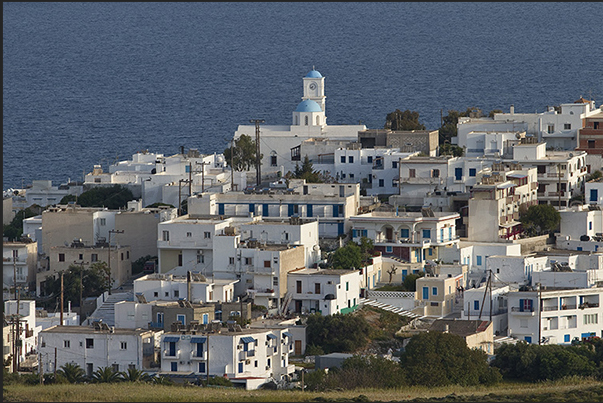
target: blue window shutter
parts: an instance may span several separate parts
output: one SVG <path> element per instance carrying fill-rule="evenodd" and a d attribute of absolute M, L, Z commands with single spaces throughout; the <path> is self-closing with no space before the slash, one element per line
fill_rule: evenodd
<path fill-rule="evenodd" d="M 225 208 L 224 207 L 224 203 L 219 203 L 218 206 L 218 211 L 219 215 L 224 215 Z"/>
<path fill-rule="evenodd" d="M 294 204 L 288 204 L 288 215 L 289 217 L 293 216 L 294 212 Z"/>
<path fill-rule="evenodd" d="M 521 312 L 523 312 L 524 308 L 524 301 L 525 301 L 524 299 L 520 299 L 519 302 L 520 313 Z"/>
<path fill-rule="evenodd" d="M 479 310 L 479 301 L 475 300 L 474 303 L 474 310 L 477 310 L 475 311 Z"/>
<path fill-rule="evenodd" d="M 268 210 L 269 205 L 267 204 L 263 204 L 262 207 L 263 207 L 262 211 L 262 215 L 266 217 L 269 216 L 268 212 L 269 208 Z"/>
<path fill-rule="evenodd" d="M 255 205 L 252 203 L 250 203 L 249 206 L 249 212 L 250 212 L 254 213 L 255 211 Z"/>
<path fill-rule="evenodd" d="M 338 223 L 338 235 L 340 235 L 344 233 L 344 223 Z"/>
<path fill-rule="evenodd" d="M 591 189 L 590 192 L 590 201 L 592 202 L 596 202 L 598 199 L 598 190 L 596 189 Z"/>
<path fill-rule="evenodd" d="M 307 217 L 312 217 L 313 215 L 313 208 L 312 204 L 308 204 L 307 207 Z"/>
<path fill-rule="evenodd" d="M 423 287 L 423 292 L 422 290 L 423 298 L 424 299 L 429 299 L 429 288 L 427 287 Z"/>
<path fill-rule="evenodd" d="M 333 205 L 333 217 L 339 217 L 339 214 L 338 205 Z"/>

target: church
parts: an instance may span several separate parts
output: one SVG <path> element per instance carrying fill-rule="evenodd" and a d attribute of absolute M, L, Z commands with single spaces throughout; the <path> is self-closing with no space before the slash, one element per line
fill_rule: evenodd
<path fill-rule="evenodd" d="M 263 156 L 261 163 L 261 171 L 262 177 L 279 171 L 283 174 L 295 170 L 296 164 L 302 165 L 304 157 L 300 151 L 302 142 L 309 140 L 323 140 L 347 142 L 358 142 L 358 133 L 367 129 L 365 125 L 339 125 L 331 126 L 327 125 L 325 86 L 325 79 L 319 71 L 312 69 L 303 79 L 303 93 L 302 100 L 293 112 L 291 125 L 266 125 L 260 124 L 260 152 Z M 254 123 L 246 125 L 239 125 L 234 135 L 234 141 L 244 134 L 250 136 L 252 140 L 256 140 L 256 128 Z"/>

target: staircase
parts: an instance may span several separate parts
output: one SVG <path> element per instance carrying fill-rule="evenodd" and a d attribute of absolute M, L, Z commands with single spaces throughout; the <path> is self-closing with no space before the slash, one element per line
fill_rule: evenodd
<path fill-rule="evenodd" d="M 129 292 L 115 293 L 108 295 L 104 302 L 86 319 L 85 324 L 90 324 L 93 322 L 103 320 L 101 321 L 109 326 L 115 326 L 115 303 L 123 301 L 134 301 L 134 297 L 133 292 Z"/>
<path fill-rule="evenodd" d="M 420 319 L 425 317 L 404 309 L 400 307 L 398 307 L 380 302 L 366 298 L 360 298 L 359 303 L 361 305 L 367 305 L 375 307 L 398 314 L 399 315 L 408 317 L 412 319 L 418 318 Z"/>

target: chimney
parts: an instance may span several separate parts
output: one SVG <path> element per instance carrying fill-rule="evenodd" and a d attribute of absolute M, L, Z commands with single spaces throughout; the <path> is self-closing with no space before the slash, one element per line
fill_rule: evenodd
<path fill-rule="evenodd" d="M 450 325 L 446 324 L 445 325 L 444 333 L 449 333 L 449 326 Z"/>
<path fill-rule="evenodd" d="M 511 104 L 510 109 L 510 114 L 513 115 L 514 113 L 514 106 L 515 105 Z"/>

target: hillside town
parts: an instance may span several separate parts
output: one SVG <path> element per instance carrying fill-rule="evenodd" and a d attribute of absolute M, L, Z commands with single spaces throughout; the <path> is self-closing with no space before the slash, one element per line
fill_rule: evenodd
<path fill-rule="evenodd" d="M 603 295 L 603 109 L 581 96 L 540 113 L 507 112 L 459 117 L 454 137 L 442 144 L 439 130 L 403 130 L 327 124 L 325 78 L 314 68 L 302 80 L 302 96 L 289 121 L 275 126 L 256 118 L 238 126 L 223 153 L 204 154 L 202 150 L 182 147 L 176 155 L 164 155 L 158 150 L 143 150 L 107 168 L 95 164 L 82 182 L 70 181 L 55 187 L 49 180 L 34 180 L 26 188 L 4 190 L 3 225 L 9 225 L 18 214 L 34 206 L 41 207 L 35 215 L 23 219 L 20 237 L 3 240 L 3 359 L 7 370 L 51 373 L 68 363 L 79 365 L 89 377 L 99 368 L 135 369 L 181 382 L 213 377 L 226 377 L 236 386 L 251 390 L 271 382 L 282 388 L 299 381 L 303 366 L 311 358 L 318 368 L 340 365 L 346 354 L 307 355 L 306 316 L 350 315 L 369 305 L 407 318 L 406 332 L 450 332 L 462 336 L 469 346 L 493 356 L 496 346 L 507 343 L 567 345 L 603 335 L 601 299 Z M 119 186 L 134 196 L 121 208 L 85 207 L 78 198 L 90 190 Z M 334 267 L 333 255 L 348 245 L 371 245 L 361 265 Z M 83 296 L 86 269 L 102 263 L 107 270 L 106 288 L 91 296 Z M 530 217 L 531 208 L 549 206 L 558 219 L 551 227 Z M 251 162 L 246 166 L 237 150 L 249 138 L 255 148 Z M 298 174 L 309 165 L 318 182 Z M 401 287 L 410 275 L 415 278 L 414 291 Z M 67 287 L 80 290 L 73 300 L 65 298 Z M 67 275 L 75 267 L 80 277 Z"/>

